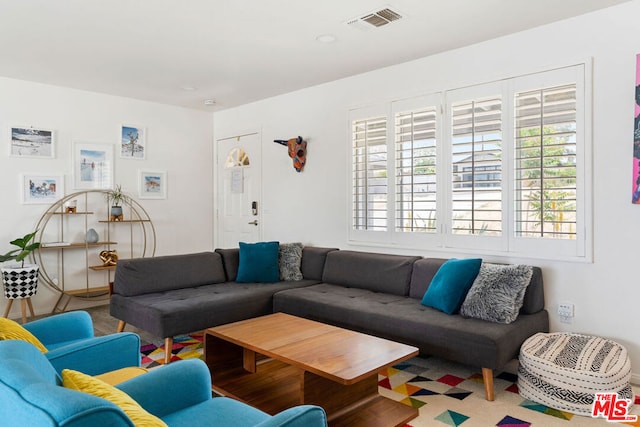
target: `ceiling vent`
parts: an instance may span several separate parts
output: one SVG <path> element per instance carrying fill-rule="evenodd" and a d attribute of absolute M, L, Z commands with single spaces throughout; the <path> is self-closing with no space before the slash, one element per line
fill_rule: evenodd
<path fill-rule="evenodd" d="M 404 16 L 388 7 L 386 8 L 365 14 L 347 21 L 347 25 L 362 29 L 368 29 L 382 27 L 399 20 Z"/>

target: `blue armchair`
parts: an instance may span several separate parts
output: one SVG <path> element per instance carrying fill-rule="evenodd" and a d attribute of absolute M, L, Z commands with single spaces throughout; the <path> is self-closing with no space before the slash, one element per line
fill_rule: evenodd
<path fill-rule="evenodd" d="M 272 416 L 235 400 L 222 397 L 212 398 L 209 372 L 205 363 L 198 359 L 189 359 L 158 368 L 115 386 L 125 392 L 148 412 L 158 417 L 171 427 L 188 426 L 227 426 L 242 427 L 246 426 L 267 427 L 327 427 L 326 417 L 322 408 L 315 406 L 297 406 Z M 0 342 L 0 410 L 3 426 L 63 426 L 67 427 L 124 426 L 133 426 L 130 420 L 120 408 L 108 401 L 92 395 L 62 387 L 60 377 L 47 358 L 33 345 L 23 341 L 8 340 Z"/>
<path fill-rule="evenodd" d="M 84 311 L 74 311 L 59 314 L 27 323 L 22 326 L 36 337 L 47 349 L 46 357 L 59 374 L 63 368 L 69 368 L 83 372 L 89 375 L 95 375 L 125 367 L 134 366 L 140 366 L 140 339 L 138 335 L 130 332 L 126 332 L 95 337 L 93 323 L 89 314 Z"/>

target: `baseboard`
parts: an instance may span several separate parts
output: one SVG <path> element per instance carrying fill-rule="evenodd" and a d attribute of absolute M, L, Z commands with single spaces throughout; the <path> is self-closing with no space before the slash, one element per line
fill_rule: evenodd
<path fill-rule="evenodd" d="M 632 373 L 631 375 L 631 379 L 630 381 L 632 385 L 640 387 L 640 374 Z"/>

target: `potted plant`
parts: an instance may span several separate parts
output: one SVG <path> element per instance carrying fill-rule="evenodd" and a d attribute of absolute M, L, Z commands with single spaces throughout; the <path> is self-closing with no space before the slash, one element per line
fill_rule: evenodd
<path fill-rule="evenodd" d="M 115 185 L 114 189 L 107 192 L 106 194 L 107 200 L 111 202 L 110 217 L 110 221 L 122 221 L 123 217 L 123 212 L 121 204 L 130 198 L 122 191 L 122 186 L 118 184 L 119 185 Z"/>
<path fill-rule="evenodd" d="M 27 298 L 37 293 L 37 283 L 39 271 L 39 266 L 36 264 L 25 264 L 25 259 L 35 250 L 40 247 L 40 242 L 31 242 L 34 238 L 38 230 L 11 241 L 10 244 L 19 247 L 0 256 L 0 262 L 5 262 L 13 260 L 17 262 L 1 266 L 5 296 L 10 299 Z"/>

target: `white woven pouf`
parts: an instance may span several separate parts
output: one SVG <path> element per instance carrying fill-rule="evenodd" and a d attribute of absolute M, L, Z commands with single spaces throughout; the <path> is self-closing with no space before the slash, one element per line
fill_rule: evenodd
<path fill-rule="evenodd" d="M 591 415 L 595 393 L 616 392 L 620 398 L 633 400 L 633 392 L 630 384 L 631 372 L 631 365 L 625 348 L 614 341 L 594 336 L 570 333 L 538 333 L 525 341 L 521 347 L 518 372 L 518 389 L 522 397 L 545 405 L 552 408 L 581 415 Z"/>

